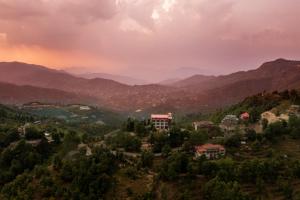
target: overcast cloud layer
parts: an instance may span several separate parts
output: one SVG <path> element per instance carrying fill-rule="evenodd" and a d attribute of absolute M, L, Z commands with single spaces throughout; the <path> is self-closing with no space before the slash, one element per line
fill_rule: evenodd
<path fill-rule="evenodd" d="M 0 0 L 0 61 L 16 60 L 46 65 L 59 68 L 72 67 L 85 67 L 86 71 L 95 71 L 138 76 L 149 79 L 158 80 L 186 73 L 187 71 L 208 74 L 220 74 L 257 67 L 261 62 L 282 57 L 290 59 L 300 59 L 300 28 L 299 24 L 300 14 L 300 0 L 294 0 Z"/>

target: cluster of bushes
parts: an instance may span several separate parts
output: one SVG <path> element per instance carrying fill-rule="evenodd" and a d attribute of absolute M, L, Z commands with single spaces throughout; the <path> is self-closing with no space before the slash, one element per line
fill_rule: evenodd
<path fill-rule="evenodd" d="M 135 119 L 129 118 L 128 118 L 126 122 L 124 122 L 122 126 L 122 130 L 126 132 L 133 132 L 137 134 L 138 136 L 142 137 L 148 134 L 153 128 L 150 123 L 150 121 L 143 120 L 141 121 Z"/>
<path fill-rule="evenodd" d="M 0 104 L 0 122 L 4 122 L 6 123 L 11 121 L 16 122 L 30 122 L 34 121 L 34 117 L 26 113 L 22 112 L 21 111 L 17 112 L 11 108 L 4 106 Z"/>
<path fill-rule="evenodd" d="M 149 142 L 153 145 L 153 152 L 158 153 L 162 152 L 162 150 L 165 146 L 169 146 L 172 148 L 180 147 L 190 135 L 189 132 L 181 130 L 181 129 L 175 126 L 173 126 L 168 133 L 164 132 L 153 132 L 150 136 Z"/>
<path fill-rule="evenodd" d="M 270 124 L 267 125 L 264 130 L 264 135 L 266 139 L 270 141 L 275 142 L 282 136 L 285 135 L 289 135 L 293 138 L 296 139 L 300 138 L 300 118 L 299 118 L 296 116 L 290 116 L 290 118 L 288 122 L 284 121 L 280 121 Z"/>
<path fill-rule="evenodd" d="M 108 191 L 115 185 L 115 181 L 113 177 L 114 172 L 117 170 L 117 160 L 114 155 L 111 154 L 109 150 L 99 148 L 95 148 L 91 157 L 81 156 L 74 160 L 63 160 L 57 155 L 53 161 L 53 164 L 55 172 L 53 172 L 45 166 L 36 166 L 34 170 L 30 172 L 26 172 L 19 176 L 11 182 L 5 185 L 4 186 L 1 191 L 0 198 L 9 199 L 35 199 L 38 197 L 44 199 L 92 199 L 103 199 Z"/>
<path fill-rule="evenodd" d="M 11 181 L 18 175 L 23 173 L 26 170 L 32 170 L 36 165 L 41 163 L 49 157 L 51 150 L 51 148 L 46 141 L 43 140 L 34 147 L 30 144 L 27 144 L 23 139 L 13 148 L 6 148 L 0 155 L 0 186 Z"/>
<path fill-rule="evenodd" d="M 266 187 L 271 185 L 276 187 L 281 194 L 287 199 L 292 199 L 292 197 L 298 195 L 292 185 L 292 180 L 300 179 L 300 162 L 296 160 L 292 160 L 279 156 L 277 157 L 260 159 L 256 158 L 243 161 L 242 162 L 233 160 L 228 158 L 214 161 L 208 160 L 204 157 L 201 158 L 195 161 L 189 154 L 182 152 L 176 152 L 169 156 L 163 163 L 159 171 L 159 176 L 161 180 L 174 182 L 183 178 L 184 177 L 194 181 L 198 175 L 204 176 L 207 181 L 203 188 L 204 198 L 208 200 L 219 199 L 223 200 L 237 199 L 241 200 L 252 199 L 249 194 L 244 193 L 241 189 L 243 185 L 251 185 L 255 193 L 256 198 L 266 195 Z"/>
<path fill-rule="evenodd" d="M 250 115 L 250 120 L 248 122 L 253 123 L 257 122 L 260 118 L 261 113 L 262 113 L 271 109 L 277 106 L 282 102 L 286 100 L 290 102 L 292 104 L 300 104 L 300 95 L 298 91 L 294 90 L 289 90 L 291 91 L 285 90 L 287 91 L 279 92 L 276 91 L 272 93 L 263 93 L 248 97 L 243 101 L 240 103 L 230 107 L 230 108 L 216 112 L 210 116 L 211 120 L 215 122 L 216 123 L 220 123 L 223 118 L 228 114 L 234 114 L 239 116 L 242 113 L 247 111 Z"/>
<path fill-rule="evenodd" d="M 139 152 L 141 147 L 141 140 L 136 136 L 132 134 L 128 133 L 120 133 L 115 136 L 111 137 L 109 137 L 106 139 L 106 143 L 108 144 L 113 148 L 124 148 L 126 152 L 127 151 L 134 152 Z"/>
<path fill-rule="evenodd" d="M 10 128 L 10 129 L 3 131 L 5 132 L 0 132 L 0 152 L 6 147 L 11 144 L 11 143 L 16 141 L 20 139 L 20 136 L 19 136 L 17 128 Z"/>

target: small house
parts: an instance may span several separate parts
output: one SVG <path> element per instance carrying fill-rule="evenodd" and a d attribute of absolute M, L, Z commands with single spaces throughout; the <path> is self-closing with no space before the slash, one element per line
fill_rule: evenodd
<path fill-rule="evenodd" d="M 197 122 L 193 122 L 193 126 L 195 130 L 196 131 L 200 129 L 209 129 L 213 127 L 214 125 L 214 123 L 210 121 L 199 121 Z"/>
<path fill-rule="evenodd" d="M 217 159 L 221 157 L 225 156 L 226 152 L 225 148 L 221 145 L 217 144 L 203 144 L 205 145 L 197 146 L 195 148 L 195 158 L 200 158 L 198 157 L 204 156 L 208 159 Z"/>

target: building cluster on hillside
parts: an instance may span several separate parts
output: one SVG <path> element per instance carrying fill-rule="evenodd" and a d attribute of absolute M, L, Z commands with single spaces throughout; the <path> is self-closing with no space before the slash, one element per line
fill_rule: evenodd
<path fill-rule="evenodd" d="M 202 130 L 204 129 L 209 131 L 214 129 L 214 130 L 219 126 L 224 133 L 234 131 L 240 124 L 240 122 L 245 122 L 249 120 L 251 115 L 247 112 L 243 112 L 240 116 L 232 115 L 227 115 L 224 117 L 219 125 L 214 124 L 212 121 L 197 121 L 192 123 L 193 127 L 195 131 Z M 222 157 L 226 155 L 226 150 L 224 146 L 217 144 L 212 144 L 208 143 L 203 145 L 193 147 L 195 148 L 195 158 L 200 158 L 198 157 L 204 156 L 208 159 L 217 159 Z M 172 113 L 167 113 L 169 114 L 152 114 L 151 117 L 151 122 L 157 131 L 168 131 L 170 128 L 173 118 Z"/>
<path fill-rule="evenodd" d="M 223 131 L 224 135 L 223 137 L 225 137 L 229 135 L 234 131 L 240 126 L 240 122 L 247 122 L 250 118 L 250 114 L 247 112 L 243 112 L 239 117 L 235 115 L 229 114 L 224 117 L 219 125 L 219 128 Z M 208 144 L 210 143 L 199 146 L 195 146 L 195 158 L 200 158 L 198 157 L 204 156 L 209 159 L 217 159 L 221 157 L 225 156 L 226 152 L 225 147 L 221 145 L 217 144 Z M 202 129 L 204 129 L 209 130 L 217 126 L 212 122 L 210 121 L 201 121 L 197 122 L 193 122 L 193 126 L 195 131 Z"/>

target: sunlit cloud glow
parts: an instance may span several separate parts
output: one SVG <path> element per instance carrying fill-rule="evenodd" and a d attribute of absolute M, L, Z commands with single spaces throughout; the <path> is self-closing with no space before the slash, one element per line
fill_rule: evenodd
<path fill-rule="evenodd" d="M 119 73 L 136 76 L 147 79 L 162 79 L 174 76 L 174 71 L 187 68 L 206 74 L 221 74 L 255 67 L 262 62 L 280 57 L 292 59 L 299 59 L 300 29 L 297 25 L 300 17 L 300 4 L 293 0 L 271 0 L 251 1 L 229 0 L 120 0 L 113 1 L 106 0 L 0 0 L 0 61 L 15 60 L 65 68 L 74 66 L 85 67 L 86 71 L 93 70 L 110 73 Z"/>

